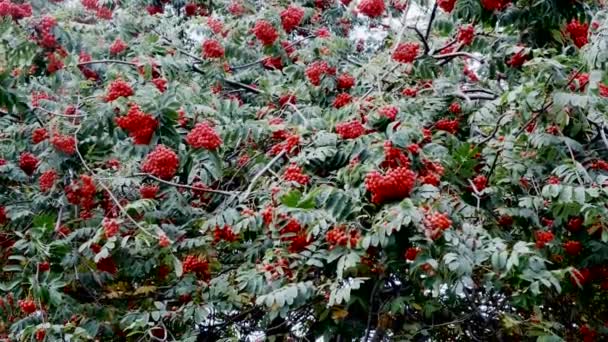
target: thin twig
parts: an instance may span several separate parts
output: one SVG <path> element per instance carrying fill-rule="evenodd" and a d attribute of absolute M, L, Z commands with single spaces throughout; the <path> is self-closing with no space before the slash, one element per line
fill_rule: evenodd
<path fill-rule="evenodd" d="M 484 63 L 484 60 L 470 53 L 466 52 L 453 52 L 451 53 L 450 53 L 434 55 L 432 57 L 436 59 L 442 59 L 458 57 L 464 57 L 468 58 L 473 59 L 481 63 Z"/>
<path fill-rule="evenodd" d="M 240 201 L 242 201 L 246 199 L 249 195 L 253 189 L 258 179 L 266 172 L 267 172 L 270 167 L 288 152 L 284 149 L 265 165 L 263 169 L 258 172 L 252 179 L 250 184 L 241 197 Z"/>
<path fill-rule="evenodd" d="M 56 113 L 41 107 L 35 106 L 37 107 L 32 107 L 32 109 L 37 109 L 42 111 L 48 114 L 55 116 L 70 118 L 86 117 L 85 116 L 87 115 L 81 114 L 77 114 L 71 115 Z"/>
<path fill-rule="evenodd" d="M 507 116 L 507 114 L 505 114 L 498 118 L 497 123 L 492 133 L 483 140 L 476 145 L 476 148 L 485 144 L 495 137 L 501 125 L 501 120 Z"/>
<path fill-rule="evenodd" d="M 119 64 L 128 65 L 134 67 L 138 67 L 138 64 L 131 62 L 124 61 L 120 60 L 111 60 L 107 59 L 109 60 L 94 60 L 85 62 L 81 62 L 76 65 L 79 66 L 84 66 L 94 64 Z"/>
<path fill-rule="evenodd" d="M 225 195 L 232 195 L 236 192 L 231 191 L 218 190 L 187 185 L 164 180 L 155 176 L 151 174 L 145 173 L 139 173 L 134 175 L 134 176 L 151 178 L 161 183 L 169 185 L 180 188 L 184 188 L 204 192 L 215 193 Z"/>
<path fill-rule="evenodd" d="M 429 45 L 421 31 L 416 27 L 414 26 L 410 26 L 407 28 L 414 30 L 422 43 L 423 43 L 424 47 L 424 53 L 425 55 L 429 53 L 430 49 Z"/>
<path fill-rule="evenodd" d="M 435 18 L 438 6 L 438 1 L 436 1 L 433 7 L 427 28 L 425 36 L 425 40 L 428 41 L 431 31 L 433 22 Z"/>

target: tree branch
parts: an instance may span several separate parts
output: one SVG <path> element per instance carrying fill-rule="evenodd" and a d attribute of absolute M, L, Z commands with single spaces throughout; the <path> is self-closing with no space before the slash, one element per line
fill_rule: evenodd
<path fill-rule="evenodd" d="M 438 2 L 436 1 L 433 7 L 429 21 L 427 27 L 426 33 L 424 39 L 425 37 L 425 41 L 428 41 L 432 27 L 432 25 L 436 15 L 438 4 Z"/>
<path fill-rule="evenodd" d="M 424 47 L 424 53 L 425 55 L 429 53 L 430 49 L 427 41 L 422 33 L 417 27 L 413 26 L 408 26 L 408 28 L 414 30 L 422 43 L 423 43 Z"/>
<path fill-rule="evenodd" d="M 257 173 L 252 179 L 250 184 L 243 194 L 242 195 L 240 201 L 242 201 L 246 199 L 249 195 L 253 189 L 258 179 L 265 173 L 269 170 L 272 165 L 285 155 L 287 151 L 283 150 L 278 154 L 264 166 L 264 168 Z"/>
<path fill-rule="evenodd" d="M 141 177 L 145 177 L 153 179 L 161 183 L 169 185 L 180 188 L 184 188 L 199 191 L 205 192 L 214 193 L 225 195 L 232 195 L 239 192 L 219 190 L 212 189 L 208 188 L 204 188 L 187 185 L 176 183 L 169 181 L 164 180 L 155 176 L 151 174 L 145 173 L 138 173 L 133 176 Z"/>
<path fill-rule="evenodd" d="M 107 59 L 109 60 L 94 60 L 86 62 L 81 62 L 76 65 L 79 66 L 84 66 L 94 64 L 121 64 L 130 66 L 134 67 L 138 67 L 138 64 L 131 62 L 124 61 L 120 60 L 111 60 Z"/>
<path fill-rule="evenodd" d="M 473 59 L 481 63 L 484 63 L 484 60 L 470 53 L 464 52 L 454 52 L 450 53 L 435 55 L 431 56 L 436 59 L 442 59 L 458 57 L 464 57 L 468 58 Z"/>

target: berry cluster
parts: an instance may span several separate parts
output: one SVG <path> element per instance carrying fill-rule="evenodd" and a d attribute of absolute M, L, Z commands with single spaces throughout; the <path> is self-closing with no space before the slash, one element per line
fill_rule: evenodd
<path fill-rule="evenodd" d="M 183 269 L 183 273 L 194 273 L 198 276 L 203 278 L 205 280 L 209 280 L 211 273 L 210 275 L 209 263 L 206 259 L 199 256 L 187 255 L 185 259 L 182 261 Z"/>
<path fill-rule="evenodd" d="M 222 144 L 222 140 L 220 137 L 210 125 L 206 123 L 198 123 L 188 134 L 186 138 L 186 142 L 191 146 L 196 149 L 203 148 L 209 150 L 215 150 L 219 148 Z"/>
<path fill-rule="evenodd" d="M 271 23 L 265 20 L 258 20 L 255 24 L 252 30 L 257 39 L 261 41 L 264 46 L 268 46 L 273 45 L 279 36 L 276 30 Z"/>
<path fill-rule="evenodd" d="M 488 11 L 501 11 L 507 7 L 511 2 L 511 0 L 481 0 L 481 4 L 484 9 Z"/>
<path fill-rule="evenodd" d="M 421 248 L 417 247 L 410 247 L 406 250 L 405 255 L 405 259 L 409 261 L 414 261 L 420 252 L 422 251 Z"/>
<path fill-rule="evenodd" d="M 113 42 L 110 46 L 109 49 L 110 54 L 115 55 L 116 55 L 120 54 L 126 50 L 128 46 L 127 45 L 122 39 L 118 37 Z"/>
<path fill-rule="evenodd" d="M 327 242 L 330 244 L 330 250 L 338 246 L 354 248 L 356 246 L 360 238 L 360 232 L 355 229 L 351 229 L 347 231 L 345 226 L 339 226 L 333 228 L 327 232 L 325 237 Z"/>
<path fill-rule="evenodd" d="M 384 160 L 380 167 L 385 168 L 391 169 L 390 168 L 404 167 L 409 168 L 410 163 L 409 159 L 405 153 L 400 149 L 393 146 L 391 141 L 388 140 L 384 142 Z"/>
<path fill-rule="evenodd" d="M 599 83 L 599 94 L 601 97 L 608 98 L 608 85 L 601 83 Z"/>
<path fill-rule="evenodd" d="M 147 11 L 149 15 L 162 14 L 164 13 L 164 7 L 161 5 L 149 5 L 147 6 L 146 7 L 146 11 Z"/>
<path fill-rule="evenodd" d="M 287 154 L 297 154 L 299 151 L 300 139 L 299 135 L 292 134 L 286 137 L 283 141 L 273 145 L 268 154 L 272 156 L 277 155 L 283 151 L 286 151 Z"/>
<path fill-rule="evenodd" d="M 115 118 L 115 121 L 118 126 L 129 133 L 129 136 L 133 138 L 135 144 L 141 145 L 145 145 L 149 144 L 155 131 L 158 126 L 158 121 L 151 115 L 142 111 L 139 106 L 135 104 L 131 104 L 130 108 L 125 116 Z"/>
<path fill-rule="evenodd" d="M 139 191 L 140 193 L 140 197 L 143 199 L 155 199 L 159 190 L 159 186 L 158 185 L 150 184 L 145 184 L 140 187 Z"/>
<path fill-rule="evenodd" d="M 50 141 L 54 148 L 68 155 L 73 155 L 76 151 L 76 139 L 72 136 L 55 133 Z"/>
<path fill-rule="evenodd" d="M 300 25 L 305 13 L 303 9 L 294 5 L 290 5 L 287 9 L 283 10 L 280 14 L 281 23 L 285 31 L 289 33 L 299 25 Z"/>
<path fill-rule="evenodd" d="M 384 1 L 385 0 L 361 0 L 357 8 L 359 12 L 371 18 L 380 17 L 384 12 L 386 7 Z"/>
<path fill-rule="evenodd" d="M 297 100 L 297 96 L 291 93 L 287 93 L 280 96 L 278 101 L 279 103 L 280 108 L 282 108 L 289 104 L 295 105 Z"/>
<path fill-rule="evenodd" d="M 169 239 L 166 234 L 162 233 L 159 236 L 159 245 L 162 249 L 163 248 L 167 247 L 171 245 L 171 241 Z"/>
<path fill-rule="evenodd" d="M 126 82 L 120 79 L 117 79 L 110 84 L 107 90 L 107 94 L 105 98 L 105 102 L 110 102 L 115 100 L 121 97 L 129 97 L 135 94 L 131 86 Z"/>
<path fill-rule="evenodd" d="M 516 69 L 521 67 L 529 58 L 528 54 L 527 54 L 523 48 L 519 50 L 519 51 L 512 55 L 506 63 L 509 67 L 514 68 Z"/>
<path fill-rule="evenodd" d="M 317 29 L 315 33 L 316 37 L 321 38 L 327 38 L 331 37 L 331 33 L 329 29 L 326 27 L 322 27 L 318 29 Z"/>
<path fill-rule="evenodd" d="M 37 128 L 32 132 L 32 136 L 31 139 L 33 144 L 37 144 L 49 138 L 48 131 L 44 128 Z"/>
<path fill-rule="evenodd" d="M 475 34 L 475 30 L 474 26 L 470 25 L 461 26 L 459 29 L 456 37 L 457 41 L 466 46 L 471 44 L 474 38 Z"/>
<path fill-rule="evenodd" d="M 33 107 L 39 107 L 41 103 L 41 100 L 53 100 L 51 96 L 50 95 L 46 93 L 41 91 L 42 92 L 33 91 L 31 97 L 31 103 Z"/>
<path fill-rule="evenodd" d="M 554 234 L 550 231 L 536 231 L 534 235 L 535 237 L 536 243 L 536 247 L 540 249 L 543 248 L 554 239 Z"/>
<path fill-rule="evenodd" d="M 26 3 L 20 4 L 11 2 L 10 0 L 0 1 L 0 17 L 10 17 L 14 20 L 18 20 L 24 18 L 32 16 L 32 8 L 30 4 Z"/>
<path fill-rule="evenodd" d="M 395 50 L 392 55 L 392 59 L 398 62 L 403 63 L 410 63 L 414 61 L 417 57 L 420 47 L 418 43 L 409 42 L 407 43 L 400 43 Z"/>
<path fill-rule="evenodd" d="M 228 9 L 229 13 L 233 15 L 234 16 L 238 16 L 236 17 L 243 15 L 245 11 L 245 9 L 242 4 L 238 1 L 234 0 L 236 1 L 233 1 L 229 4 Z"/>
<path fill-rule="evenodd" d="M 315 61 L 306 67 L 305 72 L 306 76 L 312 85 L 319 86 L 321 82 L 321 77 L 327 74 L 333 74 L 331 69 L 326 61 Z"/>
<path fill-rule="evenodd" d="M 426 215 L 423 221 L 425 228 L 425 236 L 433 240 L 436 240 L 442 236 L 443 232 L 448 229 L 452 226 L 452 222 L 448 215 L 441 213 L 433 213 Z"/>
<path fill-rule="evenodd" d="M 352 100 L 352 96 L 348 93 L 339 93 L 335 98 L 333 104 L 334 108 L 338 109 L 343 107 L 349 104 Z"/>
<path fill-rule="evenodd" d="M 202 47 L 202 54 L 204 58 L 211 59 L 220 58 L 224 57 L 225 50 L 222 46 L 217 40 L 213 39 L 208 39 L 203 42 Z"/>
<path fill-rule="evenodd" d="M 46 49 L 51 50 L 58 48 L 58 44 L 56 38 L 53 34 L 52 30 L 57 24 L 56 19 L 48 15 L 41 18 L 39 22 L 35 25 L 37 36 L 38 34 L 36 41 L 38 45 Z"/>
<path fill-rule="evenodd" d="M 452 134 L 456 134 L 457 133 L 459 128 L 459 124 L 458 120 L 440 119 L 434 125 L 435 129 L 442 131 L 445 131 Z"/>
<path fill-rule="evenodd" d="M 408 88 L 404 88 L 402 92 L 401 91 L 402 95 L 409 97 L 416 97 L 418 90 L 417 88 L 413 87 L 406 87 Z"/>
<path fill-rule="evenodd" d="M 423 162 L 423 166 L 420 170 L 419 180 L 423 184 L 427 184 L 435 186 L 439 186 L 440 182 L 440 178 L 444 172 L 444 168 L 440 164 L 425 160 Z"/>
<path fill-rule="evenodd" d="M 99 77 L 97 73 L 85 65 L 79 65 L 78 67 L 82 73 L 87 79 L 95 81 L 99 79 Z M 92 58 L 89 54 L 83 51 L 79 54 L 79 62 L 82 63 L 91 62 Z"/>
<path fill-rule="evenodd" d="M 589 82 L 589 74 L 587 73 L 578 72 L 574 72 L 569 80 L 569 88 L 571 91 L 575 91 L 584 92 Z"/>
<path fill-rule="evenodd" d="M 30 299 L 26 299 L 22 300 L 19 300 L 18 304 L 22 312 L 29 315 L 30 314 L 36 311 L 36 306 L 34 300 Z"/>
<path fill-rule="evenodd" d="M 372 195 L 372 202 L 376 204 L 381 204 L 393 200 L 399 200 L 408 196 L 414 187 L 416 179 L 415 173 L 406 167 L 399 167 L 388 170 L 384 176 L 377 171 L 373 171 L 368 174 L 365 179 L 365 184 L 366 188 Z"/>
<path fill-rule="evenodd" d="M 343 73 L 336 77 L 336 85 L 338 89 L 341 89 L 346 90 L 350 89 L 354 86 L 356 81 L 354 77 L 347 73 Z"/>
<path fill-rule="evenodd" d="M 339 123 L 335 126 L 336 133 L 340 135 L 344 139 L 353 139 L 357 138 L 365 133 L 365 127 L 359 121 L 355 120 L 351 120 L 351 121 Z"/>
<path fill-rule="evenodd" d="M 572 19 L 572 21 L 566 25 L 566 30 L 567 32 L 574 43 L 579 49 L 588 43 L 588 35 L 589 23 L 582 23 L 576 19 Z"/>
<path fill-rule="evenodd" d="M 447 13 L 451 13 L 453 11 L 456 1 L 457 0 L 438 0 L 437 5 L 438 3 L 438 7 L 442 9 L 443 11 Z"/>
<path fill-rule="evenodd" d="M 460 104 L 457 102 L 452 102 L 448 108 L 448 111 L 453 114 L 457 115 L 461 113 L 462 109 Z"/>
<path fill-rule="evenodd" d="M 221 241 L 225 241 L 230 243 L 238 240 L 239 236 L 235 234 L 231 227 L 227 225 L 225 225 L 222 229 L 218 226 L 214 229 L 213 233 L 214 239 L 214 243 L 217 243 Z"/>
<path fill-rule="evenodd" d="M 217 18 L 209 17 L 207 19 L 207 24 L 213 33 L 218 34 L 222 33 L 223 29 L 224 29 L 223 22 Z"/>
<path fill-rule="evenodd" d="M 274 214 L 274 208 L 271 206 L 267 206 L 260 212 L 262 219 L 265 225 L 269 225 L 272 223 Z"/>
<path fill-rule="evenodd" d="M 281 240 L 291 242 L 287 250 L 292 253 L 296 253 L 300 252 L 306 248 L 310 244 L 311 240 L 307 235 L 306 230 L 297 220 L 292 218 L 288 220 L 288 221 L 279 232 L 282 235 L 288 235 L 281 238 Z"/>
<path fill-rule="evenodd" d="M 477 175 L 472 181 L 472 182 L 477 190 L 479 192 L 483 191 L 487 186 L 488 184 L 488 180 L 486 176 L 482 175 Z"/>
<path fill-rule="evenodd" d="M 395 120 L 397 115 L 399 111 L 397 107 L 393 106 L 384 106 L 378 110 L 378 113 L 382 116 L 387 118 L 391 121 Z"/>
<path fill-rule="evenodd" d="M 118 221 L 114 219 L 104 218 L 102 222 L 102 226 L 104 231 L 105 238 L 108 239 L 114 236 L 119 232 L 120 228 Z"/>
<path fill-rule="evenodd" d="M 269 57 L 264 59 L 262 63 L 262 64 L 265 69 L 274 70 L 274 69 L 278 70 L 282 70 L 283 68 L 282 58 L 280 56 L 276 57 Z"/>
<path fill-rule="evenodd" d="M 19 163 L 19 167 L 29 176 L 30 176 L 34 173 L 37 168 L 39 163 L 39 159 L 36 156 L 29 152 L 24 152 L 20 154 Z"/>
<path fill-rule="evenodd" d="M 571 256 L 577 256 L 582 251 L 583 247 L 581 242 L 577 241 L 568 241 L 562 245 L 566 253 Z"/>
<path fill-rule="evenodd" d="M 165 180 L 171 179 L 175 174 L 179 166 L 179 160 L 177 154 L 169 148 L 161 144 L 156 146 L 154 150 L 148 154 L 141 167 L 142 171 L 148 173 Z"/>
<path fill-rule="evenodd" d="M 262 267 L 262 271 L 269 273 L 268 279 L 275 280 L 281 277 L 285 277 L 292 278 L 292 273 L 289 266 L 289 262 L 286 258 L 281 258 L 276 262 L 271 264 L 265 263 Z"/>
<path fill-rule="evenodd" d="M 71 184 L 65 188 L 65 192 L 68 202 L 74 205 L 78 205 L 82 207 L 83 211 L 80 215 L 84 217 L 88 217 L 91 209 L 95 207 L 94 197 L 97 191 L 96 187 L 93 180 L 91 176 L 85 175 L 81 175 L 79 181 L 75 180 L 71 182 Z"/>
<path fill-rule="evenodd" d="M 51 190 L 57 178 L 57 173 L 52 169 L 44 172 L 40 175 L 39 182 L 39 186 L 41 191 L 43 192 L 47 192 Z"/>
<path fill-rule="evenodd" d="M 49 74 L 53 74 L 58 71 L 64 68 L 64 64 L 62 60 L 59 58 L 57 54 L 53 52 L 54 53 L 48 53 L 46 54 L 47 62 L 47 70 Z M 89 76 L 85 75 L 88 79 L 90 75 L 90 74 L 87 75 Z M 92 79 L 96 79 L 96 76 L 95 78 Z"/>
<path fill-rule="evenodd" d="M 286 181 L 300 183 L 298 184 L 304 185 L 308 184 L 310 180 L 310 177 L 302 173 L 302 168 L 297 165 L 292 163 L 292 164 L 288 166 L 282 178 Z"/>

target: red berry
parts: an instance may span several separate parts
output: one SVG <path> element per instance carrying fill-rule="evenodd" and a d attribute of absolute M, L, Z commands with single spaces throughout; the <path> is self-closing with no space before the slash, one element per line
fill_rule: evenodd
<path fill-rule="evenodd" d="M 120 228 L 119 222 L 113 219 L 104 218 L 102 224 L 104 231 L 105 238 L 108 239 L 114 236 L 119 232 Z"/>
<path fill-rule="evenodd" d="M 30 314 L 36 311 L 36 307 L 35 302 L 31 299 L 26 299 L 22 300 L 19 300 L 19 306 L 22 312 L 29 315 Z"/>
<path fill-rule="evenodd" d="M 385 106 L 381 108 L 378 111 L 380 115 L 385 117 L 392 121 L 395 120 L 397 115 L 399 111 L 397 107 L 393 106 Z"/>

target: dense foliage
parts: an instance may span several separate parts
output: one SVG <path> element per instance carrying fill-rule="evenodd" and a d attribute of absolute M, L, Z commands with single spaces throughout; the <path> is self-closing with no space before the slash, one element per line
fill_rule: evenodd
<path fill-rule="evenodd" d="M 402 0 L 200 1 L 118 0 L 0 0 L 0 336 L 16 340 L 79 341 L 96 340 L 203 341 L 275 338 L 342 340 L 600 340 L 608 335 L 608 116 L 608 19 L 602 3 L 589 0 L 441 0 L 431 3 Z"/>

